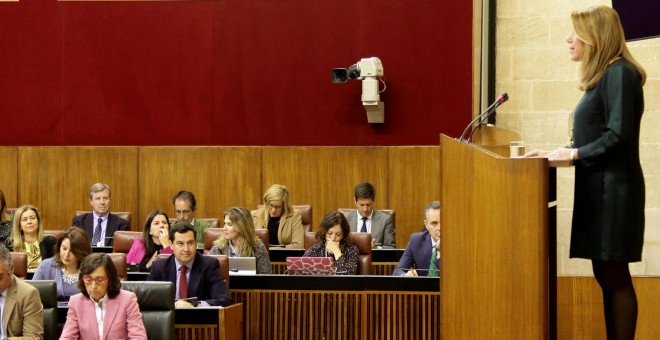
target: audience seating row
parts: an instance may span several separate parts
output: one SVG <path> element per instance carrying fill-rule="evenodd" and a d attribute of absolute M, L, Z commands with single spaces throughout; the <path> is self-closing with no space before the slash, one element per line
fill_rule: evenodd
<path fill-rule="evenodd" d="M 302 225 L 306 232 L 311 231 L 312 227 L 312 209 L 311 205 L 293 205 L 293 207 L 301 212 Z M 132 216 L 131 212 L 118 212 L 112 211 L 111 213 L 127 221 L 128 225 L 133 229 L 132 219 L 131 216 Z M 197 219 L 208 222 L 214 228 L 223 227 L 219 225 L 221 219 L 217 218 L 197 218 Z M 93 211 L 76 211 L 74 216 L 78 216 L 89 213 Z M 7 208 L 7 212 L 10 214 L 13 214 L 17 208 Z M 171 224 L 175 222 L 177 218 L 170 218 L 169 221 Z M 258 205 L 257 208 L 263 207 L 262 205 Z"/>
<path fill-rule="evenodd" d="M 12 261 L 14 266 L 14 275 L 22 279 L 26 279 L 28 277 L 27 262 L 27 254 L 23 252 L 11 252 Z M 125 281 L 128 279 L 126 259 L 126 254 L 122 253 L 108 253 L 113 262 L 117 270 L 119 277 L 121 281 Z"/>

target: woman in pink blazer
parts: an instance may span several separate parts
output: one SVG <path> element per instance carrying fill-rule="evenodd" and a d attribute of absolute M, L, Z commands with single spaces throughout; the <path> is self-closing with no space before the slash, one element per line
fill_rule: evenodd
<path fill-rule="evenodd" d="M 82 293 L 73 296 L 69 301 L 67 319 L 60 339 L 90 339 L 94 340 L 109 339 L 147 339 L 146 332 L 135 293 L 119 289 L 121 286 L 115 266 L 107 254 L 101 253 L 93 253 L 86 257 L 81 264 L 78 284 Z"/>
<path fill-rule="evenodd" d="M 169 230 L 170 228 L 169 219 L 165 211 L 159 210 L 155 210 L 150 212 L 145 221 L 142 238 L 136 238 L 127 256 L 127 265 L 139 265 L 139 271 L 144 272 L 149 272 L 152 264 L 156 259 L 159 254 L 172 254 L 171 243 L 169 236 Z"/>

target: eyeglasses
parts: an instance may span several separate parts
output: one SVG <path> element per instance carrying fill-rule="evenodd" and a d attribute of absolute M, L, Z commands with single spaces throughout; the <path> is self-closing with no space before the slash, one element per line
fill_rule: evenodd
<path fill-rule="evenodd" d="M 189 210 L 175 210 L 176 215 L 182 215 L 180 214 L 186 215 L 191 213 L 193 211 Z"/>
<path fill-rule="evenodd" d="M 281 211 L 283 208 L 283 206 L 277 206 L 270 204 L 267 205 L 267 206 L 269 210 Z"/>
<path fill-rule="evenodd" d="M 101 285 L 110 278 L 106 277 L 108 276 L 102 276 L 92 277 L 88 275 L 84 275 L 82 279 L 85 284 L 90 285 L 94 282 L 95 282 L 99 285 Z"/>

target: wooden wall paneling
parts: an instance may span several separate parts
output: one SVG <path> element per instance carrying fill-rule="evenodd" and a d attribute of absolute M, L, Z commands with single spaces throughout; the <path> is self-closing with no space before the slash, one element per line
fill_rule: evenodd
<path fill-rule="evenodd" d="M 192 191 L 197 201 L 197 217 L 222 219 L 224 211 L 231 206 L 243 206 L 252 210 L 261 195 L 261 148 L 255 147 L 140 147 L 139 177 L 140 195 L 139 223 L 141 231 L 143 222 L 149 212 L 156 209 L 164 209 L 171 218 L 175 218 L 171 198 L 180 190 Z"/>
<path fill-rule="evenodd" d="M 354 207 L 353 196 L 353 189 L 356 184 L 367 181 L 373 184 L 376 188 L 376 208 L 385 208 L 388 204 L 388 175 L 387 162 L 388 152 L 386 147 L 263 147 L 263 163 L 261 196 L 269 186 L 276 183 L 286 185 L 289 190 L 292 204 L 312 204 L 313 216 L 312 230 L 316 230 L 322 218 L 327 212 L 341 208 L 347 208 Z M 253 203 L 252 208 L 262 202 L 258 200 Z"/>
<path fill-rule="evenodd" d="M 17 186 L 18 175 L 17 170 L 18 147 L 0 147 L 0 158 L 3 163 L 2 171 L 0 171 L 0 188 L 4 194 L 8 208 L 16 208 L 18 199 Z"/>
<path fill-rule="evenodd" d="M 660 278 L 656 277 L 635 277 L 633 279 L 638 301 L 638 314 L 636 340 L 649 339 L 660 339 L 660 325 L 657 321 L 660 314 L 660 305 L 658 302 L 658 292 L 660 292 Z M 600 311 L 599 307 L 597 310 Z"/>
<path fill-rule="evenodd" d="M 405 248 L 412 233 L 421 231 L 423 227 L 423 209 L 429 202 L 440 199 L 441 194 L 440 187 L 441 178 L 440 159 L 440 146 L 415 146 L 413 147 L 389 147 L 388 166 L 389 171 L 388 178 L 388 186 L 389 208 L 396 210 L 396 236 L 398 248 Z"/>
<path fill-rule="evenodd" d="M 70 226 L 76 210 L 91 210 L 88 193 L 89 187 L 93 184 L 99 182 L 108 184 L 112 190 L 111 211 L 130 211 L 134 216 L 138 209 L 137 154 L 137 147 L 18 147 L 18 205 L 33 204 L 40 210 L 45 228 L 58 230 Z"/>
<path fill-rule="evenodd" d="M 558 280 L 557 308 L 558 320 L 558 339 L 589 340 L 605 339 L 606 335 L 603 310 L 603 304 L 601 290 L 594 277 L 572 277 L 560 276 Z M 638 315 L 636 335 L 635 339 L 639 340 L 652 339 L 660 339 L 660 327 L 657 321 L 657 317 L 660 313 L 660 306 L 657 302 L 657 293 L 660 289 L 660 277 L 634 277 L 633 282 L 636 291 L 638 303 Z"/>

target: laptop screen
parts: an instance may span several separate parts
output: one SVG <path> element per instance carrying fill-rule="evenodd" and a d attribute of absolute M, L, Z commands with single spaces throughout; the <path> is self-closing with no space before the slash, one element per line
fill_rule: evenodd
<path fill-rule="evenodd" d="M 287 257 L 286 261 L 287 269 L 287 274 L 292 275 L 334 275 L 335 266 L 334 265 L 334 259 L 331 257 Z"/>
<path fill-rule="evenodd" d="M 229 257 L 229 275 L 256 275 L 256 257 Z"/>

